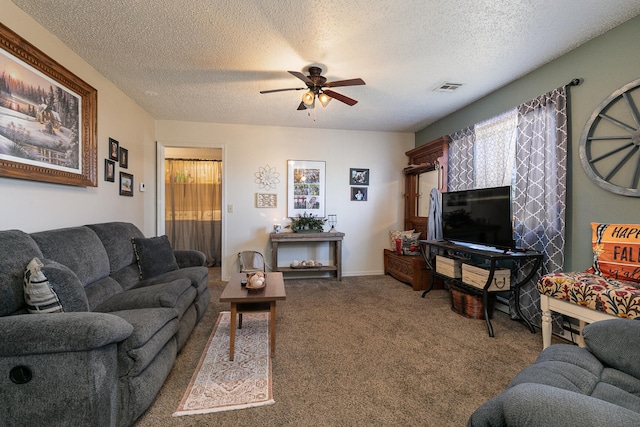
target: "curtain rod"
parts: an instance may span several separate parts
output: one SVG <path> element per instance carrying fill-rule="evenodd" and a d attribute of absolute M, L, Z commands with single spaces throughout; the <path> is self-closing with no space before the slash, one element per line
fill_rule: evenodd
<path fill-rule="evenodd" d="M 584 80 L 585 79 L 579 78 L 575 78 L 565 85 L 566 87 L 571 86 L 577 86 L 581 85 Z"/>

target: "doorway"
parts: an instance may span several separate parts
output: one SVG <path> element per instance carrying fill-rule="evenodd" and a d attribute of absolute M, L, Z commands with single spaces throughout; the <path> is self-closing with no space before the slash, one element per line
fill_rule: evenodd
<path fill-rule="evenodd" d="M 205 253 L 208 267 L 220 267 L 222 258 L 222 205 L 222 181 L 223 175 L 222 148 L 159 147 L 158 170 L 158 232 L 168 236 L 173 248 L 177 250 L 194 249 Z"/>

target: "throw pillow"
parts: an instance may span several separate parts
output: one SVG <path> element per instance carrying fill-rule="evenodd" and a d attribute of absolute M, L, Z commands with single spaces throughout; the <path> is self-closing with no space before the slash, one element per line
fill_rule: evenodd
<path fill-rule="evenodd" d="M 170 271 L 176 270 L 179 268 L 172 248 L 167 236 L 163 236 L 148 238 L 132 238 L 133 246 L 139 270 L 139 274 L 141 279 L 151 278 Z"/>
<path fill-rule="evenodd" d="M 593 264 L 589 272 L 618 280 L 640 282 L 640 225 L 634 224 L 610 224 L 592 223 L 592 234 Z"/>
<path fill-rule="evenodd" d="M 420 252 L 419 241 L 421 233 L 412 233 L 409 236 L 403 235 L 402 240 L 402 254 L 407 255 L 416 256 L 421 254 Z"/>
<path fill-rule="evenodd" d="M 390 232 L 390 249 L 394 251 L 396 250 L 396 239 L 402 239 L 404 235 L 405 236 L 411 236 L 411 234 L 416 230 L 412 230 L 400 231 L 393 230 L 391 231 Z"/>
<path fill-rule="evenodd" d="M 41 270 L 43 264 L 39 258 L 33 258 L 27 265 L 24 276 L 24 296 L 27 307 L 28 313 L 57 313 L 64 312 L 62 305 L 56 293 L 51 286 L 45 275 Z"/>

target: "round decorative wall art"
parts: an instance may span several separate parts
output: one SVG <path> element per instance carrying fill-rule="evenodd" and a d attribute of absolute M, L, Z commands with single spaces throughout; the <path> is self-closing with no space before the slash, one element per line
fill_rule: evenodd
<path fill-rule="evenodd" d="M 276 184 L 280 183 L 279 177 L 280 173 L 276 172 L 276 168 L 271 168 L 268 164 L 264 167 L 260 167 L 258 171 L 259 172 L 255 172 L 255 182 L 259 184 L 259 188 L 267 190 L 275 189 Z"/>
<path fill-rule="evenodd" d="M 580 160 L 585 171 L 591 180 L 601 187 L 608 191 L 625 196 L 634 197 L 640 197 L 640 114 L 637 106 L 640 101 L 640 79 L 637 79 L 616 90 L 599 105 L 588 120 L 584 128 L 580 139 L 579 152 Z"/>

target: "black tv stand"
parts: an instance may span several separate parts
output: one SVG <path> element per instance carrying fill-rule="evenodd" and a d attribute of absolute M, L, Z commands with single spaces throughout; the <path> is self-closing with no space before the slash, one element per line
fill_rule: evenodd
<path fill-rule="evenodd" d="M 523 265 L 527 261 L 531 261 L 526 277 L 516 283 L 511 283 L 509 291 L 514 295 L 515 308 L 519 317 L 529 328 L 531 333 L 535 333 L 535 328 L 521 312 L 519 300 L 521 286 L 530 281 L 538 271 L 542 263 L 542 254 L 538 252 L 524 249 L 518 250 L 500 250 L 480 249 L 476 247 L 445 241 L 420 240 L 420 250 L 432 274 L 431 284 L 436 276 L 449 280 L 454 281 L 456 285 L 473 294 L 482 295 L 484 306 L 484 315 L 490 337 L 495 337 L 488 310 L 489 293 L 494 291 L 488 291 L 499 261 L 506 261 L 510 262 L 512 270 L 519 265 Z M 465 283 L 460 279 L 449 277 L 436 272 L 435 259 L 435 253 L 451 258 L 453 254 L 459 254 L 466 258 L 478 258 L 489 262 L 489 272 L 485 286 L 481 289 Z M 421 294 L 423 298 L 431 290 L 431 286 Z"/>

